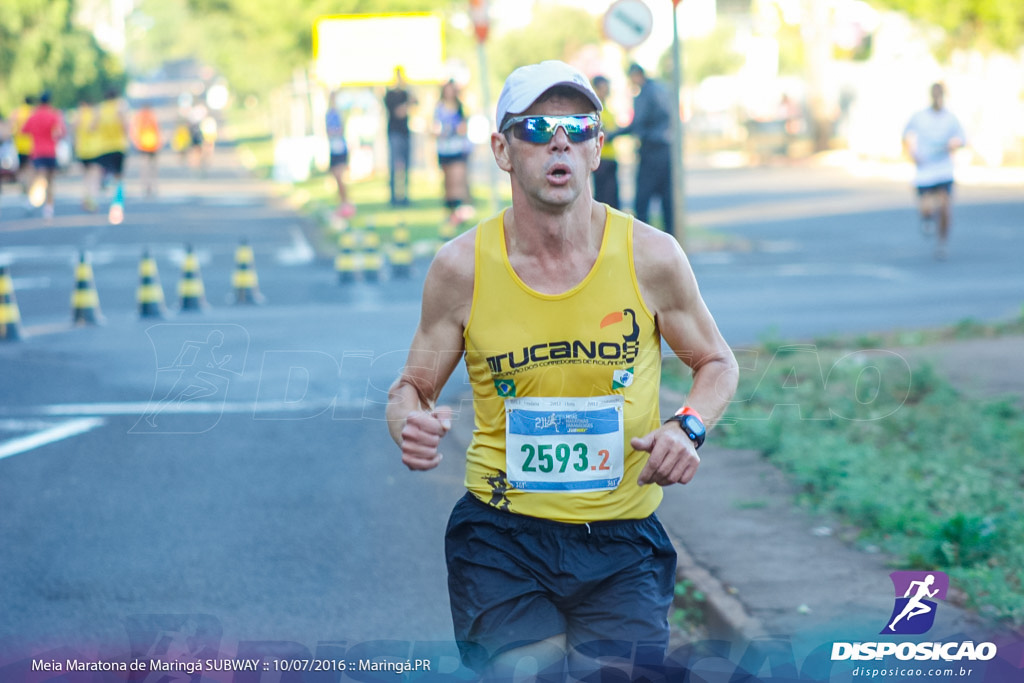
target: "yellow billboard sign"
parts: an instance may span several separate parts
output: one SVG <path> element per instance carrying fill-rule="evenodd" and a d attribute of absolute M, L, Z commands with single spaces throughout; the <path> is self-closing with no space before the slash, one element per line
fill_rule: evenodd
<path fill-rule="evenodd" d="M 425 13 L 402 13 L 398 14 L 362 14 L 322 16 L 315 20 L 313 28 L 314 67 L 318 80 L 329 87 L 379 85 L 393 82 L 396 67 L 404 68 L 406 80 L 412 83 L 438 83 L 444 79 L 443 21 L 439 15 Z"/>

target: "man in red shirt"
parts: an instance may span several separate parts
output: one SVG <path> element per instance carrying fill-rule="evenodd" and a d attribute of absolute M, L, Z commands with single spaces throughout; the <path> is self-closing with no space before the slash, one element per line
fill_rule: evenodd
<path fill-rule="evenodd" d="M 43 217 L 48 220 L 52 218 L 54 213 L 54 184 L 57 167 L 57 156 L 56 149 L 57 143 L 66 133 L 66 128 L 62 114 L 50 104 L 50 94 L 45 92 L 41 95 L 39 105 L 22 127 L 22 132 L 31 136 L 33 140 L 31 160 L 35 171 L 30 198 L 35 206 L 43 205 Z M 46 192 L 44 202 L 37 202 L 36 197 L 42 191 Z"/>

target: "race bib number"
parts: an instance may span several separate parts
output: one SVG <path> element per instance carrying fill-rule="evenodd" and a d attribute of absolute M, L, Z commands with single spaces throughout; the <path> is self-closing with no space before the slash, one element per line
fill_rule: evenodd
<path fill-rule="evenodd" d="M 587 398 L 573 397 L 531 397 L 506 399 L 506 462 L 508 481 L 515 489 L 552 492 L 571 492 L 609 490 L 618 487 L 624 473 L 623 416 L 624 398 L 620 395 Z"/>

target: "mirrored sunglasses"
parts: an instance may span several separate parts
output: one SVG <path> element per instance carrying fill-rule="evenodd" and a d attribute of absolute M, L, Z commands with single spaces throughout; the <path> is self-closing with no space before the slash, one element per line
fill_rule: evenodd
<path fill-rule="evenodd" d="M 596 114 L 582 114 L 580 115 L 548 116 L 539 115 L 529 116 L 519 116 L 509 119 L 501 129 L 502 134 L 510 129 L 515 137 L 526 142 L 541 144 L 549 142 L 559 127 L 562 127 L 570 141 L 577 143 L 585 141 L 596 137 L 600 130 L 600 120 Z"/>

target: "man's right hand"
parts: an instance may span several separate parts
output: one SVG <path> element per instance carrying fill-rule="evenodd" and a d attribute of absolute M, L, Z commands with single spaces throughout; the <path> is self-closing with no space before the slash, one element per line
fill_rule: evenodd
<path fill-rule="evenodd" d="M 431 411 L 415 411 L 409 414 L 401 433 L 402 462 L 411 470 L 428 470 L 439 466 L 443 456 L 438 450 L 439 443 L 451 427 L 452 408 L 446 406 L 440 406 Z"/>

